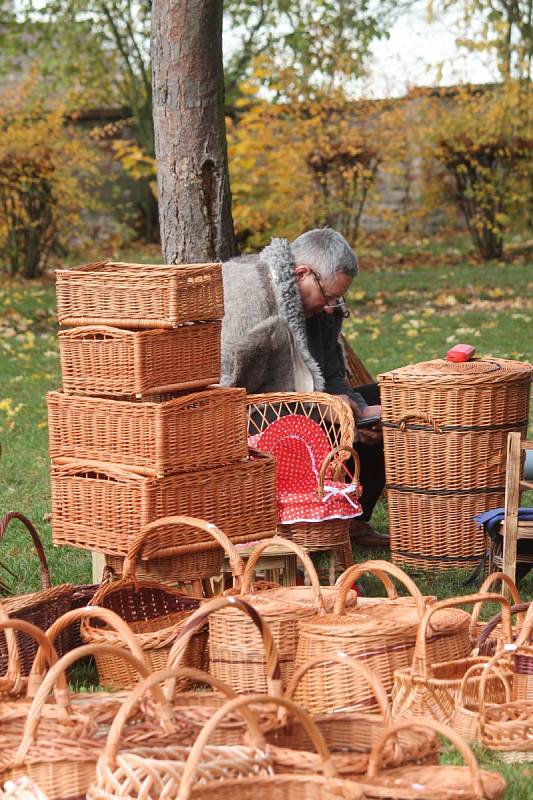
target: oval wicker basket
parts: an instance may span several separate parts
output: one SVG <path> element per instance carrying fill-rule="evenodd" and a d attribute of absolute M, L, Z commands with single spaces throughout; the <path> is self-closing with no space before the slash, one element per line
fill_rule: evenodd
<path fill-rule="evenodd" d="M 505 479 L 505 457 L 508 431 L 526 432 L 529 413 L 529 398 L 532 369 L 529 365 L 500 359 L 477 359 L 461 364 L 439 359 L 393 370 L 379 376 L 381 400 L 392 557 L 394 561 L 428 569 L 476 566 L 484 551 L 483 535 L 475 527 L 473 516 L 486 508 L 503 506 Z"/>

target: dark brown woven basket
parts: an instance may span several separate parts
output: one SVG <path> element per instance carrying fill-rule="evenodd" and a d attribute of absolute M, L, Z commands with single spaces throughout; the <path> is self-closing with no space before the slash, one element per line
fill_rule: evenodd
<path fill-rule="evenodd" d="M 44 631 L 60 616 L 69 610 L 74 587 L 66 584 L 51 588 L 49 569 L 43 547 L 39 536 L 31 521 L 22 513 L 13 511 L 5 514 L 0 520 L 0 542 L 3 537 L 7 527 L 12 520 L 19 520 L 25 527 L 31 537 L 40 563 L 41 591 L 10 597 L 1 601 L 2 608 L 7 614 L 30 623 Z M 39 645 L 34 638 L 17 631 L 16 639 L 21 667 L 21 675 L 28 676 Z M 8 664 L 7 642 L 3 631 L 0 635 L 0 674 L 3 675 L 6 671 Z M 64 637 L 57 642 L 58 652 L 62 655 L 68 648 L 68 637 Z"/>
<path fill-rule="evenodd" d="M 392 558 L 397 563 L 431 570 L 476 566 L 485 550 L 482 532 L 476 529 L 473 517 L 488 508 L 503 505 L 505 480 L 505 457 L 508 431 L 526 432 L 529 413 L 529 398 L 532 369 L 529 365 L 500 359 L 478 359 L 463 363 L 453 363 L 440 359 L 393 370 L 379 376 L 381 397 Z"/>

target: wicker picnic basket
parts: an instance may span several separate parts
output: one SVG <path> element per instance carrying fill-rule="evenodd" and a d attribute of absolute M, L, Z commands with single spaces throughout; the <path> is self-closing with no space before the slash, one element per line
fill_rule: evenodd
<path fill-rule="evenodd" d="M 529 413 L 529 398 L 532 369 L 529 365 L 506 360 L 485 358 L 462 363 L 453 363 L 440 359 L 404 367 L 382 374 L 378 377 L 381 396 L 388 503 L 392 557 L 395 562 L 430 569 L 444 569 L 477 565 L 485 550 L 483 536 L 475 526 L 474 515 L 489 508 L 503 506 L 505 479 L 505 457 L 508 431 L 526 432 Z"/>
<path fill-rule="evenodd" d="M 285 696 L 292 700 L 301 677 L 324 662 L 345 666 L 357 673 L 367 682 L 375 697 L 378 707 L 376 711 L 345 709 L 312 717 L 331 751 L 333 763 L 340 777 L 357 780 L 360 775 L 365 773 L 368 765 L 368 754 L 384 729 L 392 724 L 391 710 L 382 684 L 363 663 L 343 654 L 331 654 L 314 658 L 301 666 L 293 676 Z M 270 721 L 263 729 L 267 742 L 271 745 L 275 770 L 281 772 L 317 772 L 320 767 L 320 761 L 299 718 L 290 716 L 281 719 L 277 717 Z M 389 746 L 383 754 L 383 766 L 387 768 L 396 767 L 409 762 L 426 763 L 437 758 L 439 747 L 435 736 L 426 732 L 409 732 L 394 746 Z"/>
<path fill-rule="evenodd" d="M 66 670 L 78 660 L 93 655 L 98 658 L 105 654 L 112 658 L 126 660 L 142 678 L 148 677 L 149 671 L 145 663 L 134 656 L 129 649 L 104 644 L 84 646 L 64 655 L 45 675 L 29 706 L 27 700 L 2 704 L 0 719 L 0 735 L 2 743 L 0 750 L 0 780 L 13 780 L 25 776 L 38 785 L 50 800 L 82 800 L 94 776 L 97 759 L 104 746 L 106 734 L 124 699 L 119 696 L 104 692 L 69 693 L 65 676 Z M 157 685 L 153 690 L 159 702 L 164 706 L 164 695 Z M 49 699 L 50 690 L 57 686 L 54 700 Z M 134 730 L 132 734 L 134 741 L 139 732 Z"/>
<path fill-rule="evenodd" d="M 481 676 L 487 668 L 487 661 L 469 666 L 462 679 L 455 699 L 454 710 L 448 724 L 467 742 L 479 742 L 481 737 L 480 728 L 480 698 Z M 488 697 L 492 699 L 496 696 L 506 704 L 511 701 L 510 677 L 508 673 L 495 668 L 490 672 L 489 685 L 484 688 Z M 477 684 L 477 695 L 474 699 L 470 686 L 474 673 L 478 673 L 480 679 Z M 500 708 L 502 703 L 489 703 L 490 707 Z M 499 680 L 500 684 L 496 689 L 490 685 Z M 501 690 L 502 686 L 504 694 L 502 698 Z"/>
<path fill-rule="evenodd" d="M 203 520 L 187 516 L 173 516 L 156 520 L 145 527 L 131 543 L 129 556 L 124 559 L 114 556 L 106 556 L 106 564 L 115 576 L 131 574 L 133 564 L 137 578 L 159 581 L 171 584 L 192 584 L 193 593 L 200 597 L 203 590 L 200 580 L 221 574 L 225 555 L 229 561 L 234 587 L 238 588 L 244 572 L 244 563 L 235 547 L 222 531 L 214 525 Z M 215 549 L 211 548 L 214 541 L 219 546 Z M 174 554 L 177 548 L 179 552 Z"/>
<path fill-rule="evenodd" d="M 501 572 L 495 572 L 488 575 L 479 588 L 479 594 L 489 592 L 495 583 L 502 583 L 502 595 L 506 588 L 515 606 L 520 605 L 522 601 L 516 585 L 509 576 Z M 480 620 L 480 615 L 483 603 L 479 602 L 474 605 L 471 616 L 470 629 L 471 640 L 473 648 L 476 647 L 480 636 L 485 630 L 487 623 Z M 496 631 L 496 624 L 491 631 L 491 638 L 486 632 L 483 641 L 486 649 L 496 646 L 496 638 L 498 634 L 501 635 L 501 625 Z M 524 622 L 525 615 L 519 612 L 512 612 L 521 614 L 517 620 L 517 627 L 513 627 L 513 638 L 515 638 L 518 630 Z"/>
<path fill-rule="evenodd" d="M 416 643 L 411 666 L 396 669 L 392 697 L 394 719 L 404 719 L 412 717 L 430 717 L 448 723 L 453 717 L 456 701 L 461 690 L 463 702 L 476 703 L 478 696 L 480 675 L 472 675 L 467 685 L 463 684 L 464 675 L 471 666 L 486 663 L 487 657 L 468 655 L 469 650 L 459 656 L 444 659 L 432 657 L 428 643 L 428 632 L 433 632 L 439 624 L 439 616 L 446 616 L 453 611 L 457 614 L 460 610 L 454 607 L 470 603 L 491 601 L 500 603 L 504 616 L 504 639 L 509 640 L 511 623 L 509 603 L 503 596 L 494 593 L 476 594 L 436 602 L 427 609 L 420 623 L 417 634 Z M 491 702 L 501 702 L 501 685 L 491 685 L 495 693 L 490 698 Z M 468 613 L 461 611 L 467 617 L 466 628 L 468 625 Z"/>
<path fill-rule="evenodd" d="M 443 724 L 430 719 L 400 721 L 384 732 L 380 740 L 376 742 L 370 755 L 367 775 L 361 779 L 360 784 L 368 800 L 459 800 L 498 800 L 504 795 L 507 785 L 502 776 L 492 771 L 480 770 L 472 751 L 455 731 Z M 387 741 L 403 732 L 412 728 L 429 729 L 448 739 L 452 743 L 462 756 L 466 766 L 436 765 L 405 766 L 382 773 L 380 767 L 382 753 Z"/>
<path fill-rule="evenodd" d="M 48 392 L 49 455 L 57 464 L 62 459 L 94 460 L 113 463 L 129 471 L 159 478 L 173 472 L 188 472 L 222 465 L 247 457 L 245 390 L 237 388 L 214 387 L 200 392 L 184 392 L 162 402 L 132 402 L 100 397 L 70 396 L 61 391 Z"/>
<path fill-rule="evenodd" d="M 523 701 L 533 703 L 533 602 L 529 607 L 522 627 L 516 639 L 516 650 L 512 654 L 512 668 L 513 672 L 512 689 L 512 699 L 518 701 Z"/>
<path fill-rule="evenodd" d="M 349 568 L 338 581 L 339 590 L 333 612 L 304 620 L 300 623 L 296 662 L 297 668 L 314 656 L 342 651 L 360 660 L 379 677 L 387 693 L 392 689 L 395 670 L 408 667 L 412 660 L 418 628 L 426 608 L 426 602 L 415 584 L 401 569 L 384 561 L 371 561 Z M 312 713 L 327 713 L 343 707 L 368 708 L 376 703 L 367 683 L 347 668 L 338 668 L 326 663 L 303 676 L 295 695 L 295 700 Z M 463 657 L 470 651 L 468 628 L 469 614 L 455 610 L 453 613 L 440 613 L 429 643 L 432 658 Z M 345 598 L 352 584 L 366 573 L 379 577 L 383 574 L 394 576 L 408 591 L 412 599 L 409 603 L 387 600 L 346 609 Z"/>
<path fill-rule="evenodd" d="M 8 644 L 8 665 L 5 674 L 0 675 L 0 704 L 14 700 L 19 701 L 23 698 L 23 695 L 32 696 L 32 688 L 36 685 L 30 676 L 22 675 L 18 649 L 15 636 L 17 632 L 24 633 L 26 637 L 34 640 L 37 654 L 41 654 L 42 663 L 52 667 L 58 660 L 57 651 L 44 631 L 27 621 L 18 619 L 10 619 L 0 607 L 0 630 L 5 632 L 5 637 Z"/>
<path fill-rule="evenodd" d="M 135 687 L 126 699 L 111 726 L 104 750 L 97 763 L 95 780 L 87 794 L 88 800 L 113 800 L 126 797 L 141 800 L 158 800 L 162 797 L 175 797 L 196 733 L 172 702 L 167 704 L 165 711 L 174 729 L 170 735 L 162 736 L 159 718 L 160 709 L 146 703 L 146 696 L 152 687 L 170 679 L 186 679 L 202 683 L 209 679 L 208 674 L 183 667 L 158 671 Z M 266 747 L 257 720 L 245 705 L 241 710 L 243 723 L 252 733 L 250 744 L 210 744 L 204 751 L 200 770 L 203 781 L 243 777 L 250 775 L 272 774 L 272 759 Z M 126 723 L 133 724 L 134 720 L 142 726 L 144 739 L 151 739 L 148 743 L 133 744 L 121 741 Z M 238 698 L 230 689 L 227 695 L 231 698 Z"/>
<path fill-rule="evenodd" d="M 125 557 L 133 539 L 150 523 L 161 518 L 184 514 L 211 521 L 221 528 L 233 543 L 254 541 L 269 537 L 276 528 L 275 461 L 271 456 L 251 450 L 249 459 L 193 473 L 174 474 L 161 478 L 151 478 L 127 471 L 117 466 L 90 461 L 51 466 L 52 512 L 52 531 L 54 544 L 65 544 Z M 203 542 L 197 542 L 197 550 L 217 549 L 219 545 L 206 534 Z M 185 545 L 176 548 L 175 552 L 188 551 Z M 172 538 L 176 532 L 170 527 L 168 534 Z"/>
<path fill-rule="evenodd" d="M 126 561 L 123 575 L 120 580 L 102 586 L 93 597 L 91 607 L 99 606 L 114 611 L 127 622 L 152 671 L 165 668 L 171 647 L 182 627 L 194 611 L 199 608 L 200 599 L 177 590 L 161 582 L 139 579 L 136 573 L 136 564 L 145 543 L 152 531 L 147 530 L 135 539 Z M 100 684 L 104 687 L 114 689 L 130 689 L 137 676 L 127 663 L 117 662 L 105 654 L 96 658 Z M 109 643 L 123 648 L 128 646 L 121 633 L 114 629 L 89 619 L 82 620 L 81 637 L 87 643 Z M 207 631 L 200 630 L 191 640 L 184 666 L 203 668 L 207 651 Z"/>
<path fill-rule="evenodd" d="M 221 263 L 170 265 L 131 264 L 111 261 L 100 261 L 95 263 L 81 265 L 69 270 L 56 270 L 57 311 L 59 323 L 66 326 L 95 325 L 108 325 L 127 328 L 172 328 L 183 322 L 205 320 L 222 319 L 224 311 Z"/>
<path fill-rule="evenodd" d="M 229 701 L 217 711 L 199 735 L 192 748 L 184 770 L 178 794 L 172 796 L 179 800 L 211 800 L 214 792 L 219 800 L 280 800 L 330 800 L 337 798 L 344 800 L 366 800 L 356 782 L 339 779 L 322 735 L 310 716 L 288 698 L 265 695 L 253 695 Z M 202 781 L 199 765 L 207 743 L 225 715 L 248 705 L 270 705 L 275 703 L 285 709 L 300 720 L 319 756 L 321 763 L 320 774 L 310 771 L 303 773 L 285 773 L 251 775 L 240 778 L 225 778 L 215 781 Z M 264 741 L 256 743 L 259 750 L 263 750 L 266 746 Z"/>
<path fill-rule="evenodd" d="M 501 627 L 502 614 L 500 612 L 490 619 L 481 630 L 473 650 L 473 654 L 478 655 L 490 656 L 494 655 L 499 644 L 501 644 L 503 638 Z M 514 642 L 521 631 L 526 614 L 531 604 L 529 603 L 521 603 L 511 607 L 511 615 L 517 615 L 518 618 L 516 623 L 512 628 L 512 639 Z"/>
<path fill-rule="evenodd" d="M 282 682 L 284 688 L 293 673 L 297 644 L 299 623 L 307 617 L 325 612 L 324 598 L 313 563 L 305 550 L 293 542 L 275 537 L 260 544 L 249 558 L 242 581 L 239 597 L 247 601 L 261 616 L 270 629 L 279 653 Z M 251 620 L 238 613 L 231 607 L 224 607 L 212 614 L 209 621 L 209 638 L 210 672 L 240 693 L 267 692 L 267 666 L 262 638 Z M 313 605 L 301 601 L 300 587 L 289 587 L 251 594 L 251 588 L 254 569 L 262 553 L 271 545 L 276 545 L 281 542 L 295 553 L 308 574 L 313 592 Z M 298 602 L 291 602 L 292 593 L 299 598 Z"/>
<path fill-rule="evenodd" d="M 10 522 L 16 520 L 21 522 L 31 537 L 39 561 L 41 590 L 36 592 L 6 598 L 0 601 L 0 606 L 6 614 L 31 623 L 42 630 L 46 630 L 60 615 L 69 610 L 74 587 L 67 584 L 51 587 L 50 575 L 44 549 L 38 534 L 31 521 L 22 513 L 13 511 L 5 514 L 0 520 L 0 539 L 1 541 Z M 37 645 L 34 639 L 19 632 L 15 635 L 22 676 L 28 676 L 37 650 Z M 5 674 L 8 663 L 8 649 L 5 635 L 0 633 L 0 674 Z M 67 649 L 68 641 L 58 641 L 58 648 L 62 652 Z"/>
<path fill-rule="evenodd" d="M 497 664 L 503 662 L 505 667 L 505 659 L 508 653 L 500 651 L 491 658 L 481 678 L 479 696 L 479 727 L 480 739 L 483 746 L 498 754 L 501 760 L 512 763 L 517 762 L 533 762 L 533 703 L 531 699 L 509 701 L 507 695 L 505 702 L 495 705 L 486 703 L 486 685 L 493 675 L 502 676 Z M 533 659 L 533 646 L 522 645 L 517 647 L 514 653 L 515 657 L 526 656 Z"/>
<path fill-rule="evenodd" d="M 85 326 L 58 332 L 59 340 L 63 390 L 72 393 L 82 393 L 117 397 L 134 396 L 138 398 L 151 395 L 207 386 L 220 381 L 221 357 L 220 342 L 221 322 L 212 322 L 185 324 L 173 330 L 141 330 L 133 331 L 106 326 Z"/>

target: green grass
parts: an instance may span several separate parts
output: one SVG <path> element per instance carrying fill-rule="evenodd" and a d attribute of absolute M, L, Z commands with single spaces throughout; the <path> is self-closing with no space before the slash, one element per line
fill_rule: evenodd
<path fill-rule="evenodd" d="M 472 342 L 479 354 L 533 361 L 533 261 L 472 264 L 461 257 L 461 248 L 424 242 L 420 246 L 402 249 L 402 267 L 386 268 L 388 257 L 393 262 L 399 250 L 391 245 L 380 268 L 359 274 L 350 293 L 351 317 L 346 324 L 346 331 L 354 348 L 374 375 L 404 364 L 443 356 L 455 342 Z M 70 548 L 53 548 L 47 515 L 50 511 L 45 393 L 61 385 L 53 284 L 49 282 L 34 283 L 4 280 L 0 285 L 0 443 L 3 451 L 0 461 L 0 511 L 21 510 L 31 518 L 42 535 L 54 582 L 86 583 L 91 581 L 90 554 Z M 38 563 L 21 528 L 16 523 L 0 546 L 0 560 L 20 576 L 14 582 L 0 567 L 0 580 L 9 581 L 17 593 L 39 587 Z M 468 572 L 458 570 L 428 574 L 414 573 L 422 592 L 444 598 L 473 590 L 462 585 Z M 480 753 L 482 764 L 502 772 L 509 782 L 508 800 L 521 800 L 533 796 L 530 775 L 525 767 L 498 765 L 490 755 Z M 387 528 L 386 504 L 382 501 L 374 512 L 373 523 L 384 532 Z M 123 254 L 124 260 L 157 261 L 154 252 Z M 357 560 L 389 556 L 386 552 L 362 549 L 356 553 Z M 524 581 L 521 590 L 525 599 L 533 598 L 533 576 Z M 76 673 L 80 686 L 91 684 L 92 671 Z M 364 585 L 369 594 L 382 593 L 377 581 L 367 580 Z"/>

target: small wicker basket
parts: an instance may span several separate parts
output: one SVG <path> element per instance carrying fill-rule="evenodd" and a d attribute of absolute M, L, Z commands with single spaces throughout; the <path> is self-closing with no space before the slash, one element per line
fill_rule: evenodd
<path fill-rule="evenodd" d="M 460 363 L 453 363 L 440 359 L 395 369 L 379 376 L 382 412 L 392 559 L 397 563 L 432 570 L 476 566 L 485 551 L 483 535 L 475 526 L 474 515 L 489 508 L 503 505 L 505 480 L 505 456 L 509 431 L 526 432 L 529 414 L 529 399 L 532 367 L 518 362 L 489 358 Z"/>
<path fill-rule="evenodd" d="M 99 397 L 70 396 L 61 391 L 49 392 L 47 396 L 48 410 L 49 454 L 55 463 L 92 460 L 113 463 L 129 471 L 154 477 L 162 477 L 170 473 L 194 471 L 218 466 L 247 457 L 245 391 L 241 389 L 218 387 L 195 393 L 186 392 L 162 402 L 131 402 Z"/>
<path fill-rule="evenodd" d="M 275 460 L 269 455 L 252 451 L 249 460 L 192 473 L 175 474 L 162 478 L 150 478 L 126 471 L 117 466 L 90 461 L 51 466 L 52 502 L 52 531 L 54 544 L 65 544 L 119 556 L 126 555 L 134 538 L 151 523 L 162 518 L 183 514 L 211 521 L 221 528 L 233 543 L 254 541 L 269 537 L 276 527 Z M 161 555 L 217 549 L 219 545 L 206 534 L 203 540 L 190 547 L 182 542 Z M 162 537 L 166 532 L 173 541 L 177 531 L 172 527 L 159 533 Z"/>
<path fill-rule="evenodd" d="M 221 358 L 220 342 L 221 322 L 212 322 L 187 324 L 173 330 L 156 330 L 132 331 L 105 326 L 85 326 L 59 332 L 59 340 L 63 388 L 65 392 L 119 397 L 132 396 L 139 398 L 156 394 L 201 387 L 216 383 L 220 380 Z"/>
<path fill-rule="evenodd" d="M 66 326 L 95 325 L 108 325 L 127 328 L 172 328 L 184 322 L 204 320 L 221 319 L 224 312 L 221 264 L 217 263 L 182 265 L 156 265 L 136 264 L 108 261 L 82 265 L 69 270 L 56 270 L 57 311 L 59 323 Z"/>
<path fill-rule="evenodd" d="M 495 583 L 502 583 L 502 594 L 506 595 L 506 591 L 511 598 L 515 606 L 522 603 L 517 587 L 510 577 L 500 572 L 496 572 L 488 575 L 479 588 L 479 594 L 487 593 Z M 479 638 L 488 623 L 481 622 L 479 618 L 483 604 L 481 602 L 475 604 L 472 611 L 470 626 L 470 632 L 472 645 L 475 649 Z M 501 634 L 501 626 L 496 630 L 496 624 L 492 630 L 492 634 L 489 640 L 489 634 L 485 634 L 483 641 L 483 645 L 486 651 L 491 647 L 494 649 L 497 643 L 496 638 L 497 634 Z M 520 628 L 524 620 L 525 615 L 521 614 L 517 624 Z M 513 629 L 513 639 L 516 635 L 518 630 L 515 626 Z M 492 655 L 493 653 L 484 652 L 483 654 L 488 654 Z"/>

